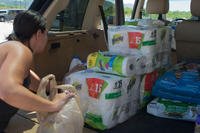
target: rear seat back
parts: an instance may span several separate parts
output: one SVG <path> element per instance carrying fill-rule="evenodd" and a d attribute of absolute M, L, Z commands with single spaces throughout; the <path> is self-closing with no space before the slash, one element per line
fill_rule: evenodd
<path fill-rule="evenodd" d="M 148 0 L 147 3 L 146 10 L 148 14 L 166 14 L 168 12 L 169 8 L 169 1 L 167 0 Z"/>
<path fill-rule="evenodd" d="M 148 0 L 147 3 L 146 8 L 146 12 L 149 14 L 159 14 L 159 18 L 157 19 L 163 20 L 162 15 L 163 14 L 164 14 L 168 13 L 169 9 L 169 0 Z"/>
<path fill-rule="evenodd" d="M 177 57 L 178 62 L 185 60 L 188 61 L 200 61 L 200 20 L 186 20 L 177 25 L 175 32 L 176 47 Z M 200 0 L 191 0 L 191 4 L 190 7 L 192 15 L 199 18 L 200 16 L 200 10 L 199 6 L 200 4 Z"/>

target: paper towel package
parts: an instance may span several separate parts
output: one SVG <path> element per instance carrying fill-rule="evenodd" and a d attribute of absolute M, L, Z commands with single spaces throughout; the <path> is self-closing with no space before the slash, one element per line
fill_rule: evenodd
<path fill-rule="evenodd" d="M 123 77 L 109 74 L 97 73 L 93 71 L 88 69 L 89 70 L 85 70 L 73 73 L 64 79 L 67 83 L 74 85 L 77 89 L 80 96 L 81 108 L 85 114 L 85 122 L 94 128 L 102 130 L 111 128 L 119 123 L 123 122 L 136 113 L 139 103 L 139 97 L 135 97 L 139 91 L 138 89 L 139 87 L 140 77 L 134 77 L 131 78 L 127 77 Z"/>
<path fill-rule="evenodd" d="M 131 77 L 132 76 L 136 74 L 140 74 L 144 72 L 145 68 L 145 65 L 142 59 L 142 56 L 132 55 L 126 55 L 118 54 L 107 52 L 96 52 L 90 54 L 87 59 L 87 68 L 90 68 L 96 71 L 108 73 L 114 74 Z"/>
<path fill-rule="evenodd" d="M 148 53 L 155 52 L 156 48 L 156 29 L 151 27 L 135 26 L 114 26 L 108 29 L 108 37 L 109 51 L 112 52 L 122 53 L 126 54 L 130 54 L 130 52 L 134 52 L 140 50 L 145 53 Z"/>
<path fill-rule="evenodd" d="M 140 60 L 143 60 L 145 68 L 145 69 L 142 73 L 139 70 L 140 74 L 148 73 L 153 72 L 156 68 L 160 68 L 160 67 L 169 65 L 170 63 L 170 55 L 172 39 L 172 30 L 170 27 L 164 26 L 159 26 L 152 25 L 148 26 L 114 26 L 108 29 L 108 39 L 109 51 L 115 53 L 123 54 L 136 55 L 142 55 Z M 113 43 L 117 40 L 118 42 L 117 44 Z M 115 37 L 118 36 L 118 39 Z"/>
<path fill-rule="evenodd" d="M 161 20 L 156 20 L 149 18 L 145 18 L 147 19 L 144 18 L 142 19 L 132 19 L 125 22 L 125 25 L 140 26 L 163 26 L 166 24 Z"/>
<path fill-rule="evenodd" d="M 157 51 L 160 52 L 170 51 L 171 50 L 172 36 L 172 30 L 171 28 L 166 26 L 161 26 L 163 27 L 158 27 L 156 31 L 156 37 Z"/>
<path fill-rule="evenodd" d="M 124 53 L 124 52 L 123 50 L 122 52 L 122 49 L 126 50 L 129 50 L 128 41 L 128 28 L 123 26 L 112 26 L 114 27 L 110 27 L 108 30 L 108 37 L 109 51 L 113 52 Z M 125 53 L 127 52 L 129 51 L 126 51 Z"/>
<path fill-rule="evenodd" d="M 142 78 L 140 86 L 140 106 L 141 108 L 147 105 L 148 101 L 149 103 L 151 99 L 152 101 L 152 96 L 151 94 L 153 86 L 159 75 L 157 70 L 154 70 L 153 72 L 145 74 Z"/>
<path fill-rule="evenodd" d="M 183 102 L 179 101 L 166 99 L 162 98 L 156 98 L 147 105 L 147 111 L 148 113 L 158 117 L 168 118 L 173 119 L 184 120 L 191 121 L 195 121 L 197 116 L 200 112 L 200 105 L 188 103 Z"/>

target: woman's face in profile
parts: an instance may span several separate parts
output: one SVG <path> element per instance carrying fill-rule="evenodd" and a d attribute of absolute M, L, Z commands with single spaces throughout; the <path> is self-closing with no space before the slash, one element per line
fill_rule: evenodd
<path fill-rule="evenodd" d="M 39 53 L 43 52 L 47 43 L 48 39 L 48 32 L 46 29 L 43 33 L 40 29 L 37 34 L 38 34 L 38 37 L 36 45 L 37 45 L 37 50 L 36 48 L 35 53 Z"/>

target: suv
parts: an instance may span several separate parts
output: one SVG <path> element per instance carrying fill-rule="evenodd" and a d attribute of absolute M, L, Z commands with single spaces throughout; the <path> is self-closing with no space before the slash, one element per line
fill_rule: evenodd
<path fill-rule="evenodd" d="M 49 31 L 48 38 L 48 42 L 46 48 L 44 52 L 38 55 L 34 55 L 34 62 L 32 67 L 39 76 L 43 77 L 50 73 L 54 74 L 57 80 L 61 82 L 69 68 L 72 58 L 78 56 L 82 61 L 86 62 L 89 54 L 93 52 L 100 51 L 108 51 L 107 40 L 107 32 L 108 24 L 112 22 L 113 25 L 120 25 L 124 24 L 123 5 L 123 0 L 65 0 L 67 1 L 59 0 L 34 0 L 29 9 L 38 11 L 45 16 L 47 22 L 47 26 Z M 186 133 L 193 132 L 194 123 L 185 121 L 180 121 L 169 119 L 165 119 L 157 117 L 150 115 L 146 112 L 146 108 L 142 108 L 144 109 L 139 110 L 137 114 L 133 116 L 125 122 L 122 123 L 114 127 L 114 128 L 103 131 L 105 133 L 134 133 L 145 133 L 149 132 L 154 133 L 170 132 L 175 133 Z M 137 19 L 141 19 L 143 12 L 143 7 L 146 0 L 135 0 L 131 17 Z M 104 12 L 103 6 L 105 1 L 110 1 L 116 5 L 111 7 L 113 8 L 108 8 L 107 12 Z M 112 18 L 106 19 L 107 16 L 113 16 Z M 102 121 L 102 119 L 94 119 L 97 121 Z M 196 36 L 200 36 L 198 32 Z M 18 124 L 15 121 L 14 124 Z M 36 121 L 35 124 L 39 124 Z"/>
<path fill-rule="evenodd" d="M 0 22 L 3 22 L 13 20 L 17 14 L 25 10 L 21 9 L 6 9 L 4 10 L 0 10 Z"/>
<path fill-rule="evenodd" d="M 0 22 L 5 22 L 6 17 L 8 13 L 8 10 L 0 10 Z"/>

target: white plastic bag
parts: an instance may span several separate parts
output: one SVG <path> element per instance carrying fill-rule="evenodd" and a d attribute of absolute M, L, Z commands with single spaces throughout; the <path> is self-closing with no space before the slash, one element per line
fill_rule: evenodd
<path fill-rule="evenodd" d="M 37 117 L 40 124 L 37 130 L 37 133 L 82 133 L 83 125 L 84 125 L 84 121 L 81 110 L 80 109 L 79 102 L 80 104 L 79 98 L 77 95 L 69 100 L 59 112 L 52 113 L 48 112 L 37 112 Z M 68 90 L 72 92 L 76 93 L 76 89 L 71 85 L 56 85 L 56 83 L 55 76 L 51 74 L 49 75 L 48 75 L 42 79 L 38 89 L 37 94 L 48 100 L 52 100 L 54 96 L 58 93 L 58 89 L 60 89 L 63 91 Z M 46 89 L 49 83 L 50 86 L 49 95 L 47 95 L 46 90 Z"/>

